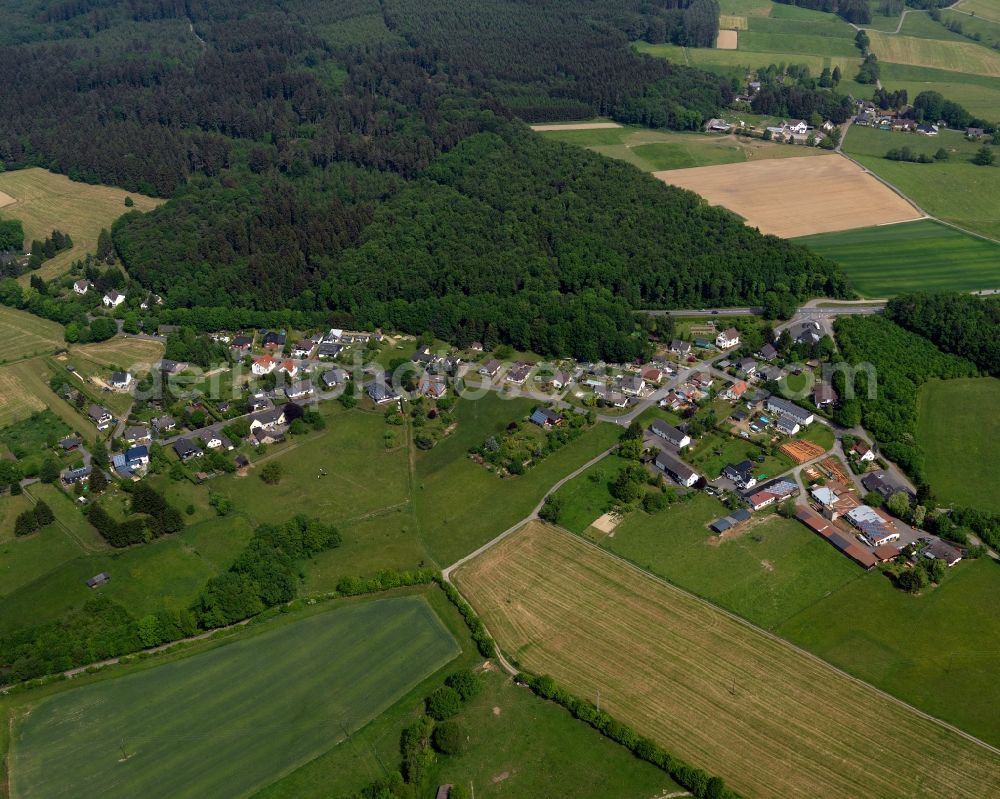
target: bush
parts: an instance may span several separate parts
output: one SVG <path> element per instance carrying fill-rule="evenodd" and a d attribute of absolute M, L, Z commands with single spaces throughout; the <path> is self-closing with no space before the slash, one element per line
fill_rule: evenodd
<path fill-rule="evenodd" d="M 434 730 L 432 737 L 432 742 L 435 749 L 439 752 L 445 754 L 459 754 L 464 749 L 465 737 L 461 727 L 455 722 L 447 721 L 437 725 Z"/>
<path fill-rule="evenodd" d="M 34 509 L 34 514 L 38 527 L 44 527 L 54 522 L 55 518 L 51 508 L 43 501 L 38 501 Z"/>
<path fill-rule="evenodd" d="M 16 518 L 14 531 L 16 536 L 24 536 L 29 535 L 37 530 L 39 526 L 35 515 L 32 510 L 22 511 Z"/>
<path fill-rule="evenodd" d="M 481 677 L 469 669 L 464 669 L 450 675 L 445 681 L 446 686 L 454 689 L 458 694 L 463 702 L 467 701 L 475 696 L 480 692 L 482 686 Z"/>
<path fill-rule="evenodd" d="M 664 492 L 658 491 L 647 493 L 642 500 L 642 506 L 645 511 L 650 514 L 657 513 L 665 509 L 669 504 L 667 496 Z"/>
<path fill-rule="evenodd" d="M 270 485 L 275 485 L 279 483 L 282 476 L 282 465 L 276 461 L 270 461 L 261 469 L 261 479 L 266 483 Z"/>
<path fill-rule="evenodd" d="M 561 498 L 556 495 L 550 495 L 546 497 L 541 509 L 539 511 L 538 515 L 541 520 L 554 524 L 558 524 L 562 515 L 563 503 Z"/>
<path fill-rule="evenodd" d="M 449 686 L 441 686 L 426 698 L 425 703 L 426 712 L 432 718 L 439 721 L 445 720 L 454 716 L 461 710 L 462 700 L 457 690 Z"/>

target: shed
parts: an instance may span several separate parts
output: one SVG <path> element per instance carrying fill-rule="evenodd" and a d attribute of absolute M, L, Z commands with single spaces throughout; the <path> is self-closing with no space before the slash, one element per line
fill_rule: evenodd
<path fill-rule="evenodd" d="M 713 522 L 709 525 L 710 529 L 719 534 L 724 532 L 733 526 L 727 518 L 721 518 Z"/>
<path fill-rule="evenodd" d="M 97 587 L 106 583 L 110 580 L 110 575 L 106 571 L 92 577 L 86 581 L 87 586 L 91 588 Z"/>

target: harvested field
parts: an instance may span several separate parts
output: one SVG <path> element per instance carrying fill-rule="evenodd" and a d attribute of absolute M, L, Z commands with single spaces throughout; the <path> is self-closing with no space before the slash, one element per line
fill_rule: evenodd
<path fill-rule="evenodd" d="M 17 201 L 12 197 L 4 192 L 0 192 L 0 208 L 4 207 L 13 203 Z"/>
<path fill-rule="evenodd" d="M 743 30 L 747 30 L 748 26 L 748 20 L 746 16 L 724 14 L 720 14 L 719 23 L 721 29 L 734 30 L 738 31 Z"/>
<path fill-rule="evenodd" d="M 876 53 L 881 61 L 938 69 L 981 76 L 1000 76 L 1000 54 L 975 42 L 951 41 L 888 34 L 869 30 L 872 52 Z"/>
<path fill-rule="evenodd" d="M 50 321 L 26 312 L 0 305 L 0 334 L 4 343 L 3 362 L 9 362 L 39 354 L 51 353 L 65 346 L 62 326 L 55 322 Z"/>
<path fill-rule="evenodd" d="M 100 367 L 107 368 L 121 368 L 129 370 L 134 374 L 145 374 L 162 357 L 165 347 L 162 342 L 131 337 L 115 337 L 104 342 L 77 346 L 71 349 L 71 355 L 83 358 Z"/>
<path fill-rule="evenodd" d="M 620 128 L 623 126 L 614 122 L 589 122 L 587 123 L 568 123 L 531 125 L 531 129 L 538 132 L 555 131 L 590 130 L 613 129 Z"/>
<path fill-rule="evenodd" d="M 804 463 L 820 456 L 827 450 L 811 442 L 803 440 L 793 440 L 781 445 L 780 449 L 798 464 Z"/>
<path fill-rule="evenodd" d="M 129 210 L 123 203 L 127 195 L 135 202 L 132 210 L 149 211 L 164 201 L 112 187 L 75 182 L 64 176 L 39 168 L 31 168 L 0 173 L 0 190 L 15 201 L 4 210 L 5 218 L 19 219 L 23 223 L 26 241 L 42 240 L 56 228 L 71 236 L 74 246 L 45 262 L 36 273 L 47 280 L 65 273 L 70 265 L 88 252 L 94 252 L 101 227 L 110 228 L 115 220 Z M 27 285 L 30 275 L 23 275 L 22 282 Z"/>
<path fill-rule="evenodd" d="M 734 30 L 720 30 L 718 34 L 716 48 L 722 50 L 736 50 L 738 46 L 738 32 Z"/>
<path fill-rule="evenodd" d="M 717 773 L 746 796 L 875 799 L 918 796 L 979 797 L 1000 793 L 1000 752 L 967 738 L 799 650 L 674 587 L 660 581 L 568 533 L 536 522 L 529 524 L 458 570 L 455 580 L 504 649 L 530 671 L 549 674 L 579 696 L 595 697 L 599 689 L 602 708 L 692 763 Z"/>
<path fill-rule="evenodd" d="M 715 205 L 724 206 L 743 217 L 747 224 L 768 233 L 786 238 L 911 220 L 923 217 L 911 205 L 846 158 L 833 154 L 806 160 L 783 159 L 658 172 L 653 175 L 667 183 L 694 191 Z"/>

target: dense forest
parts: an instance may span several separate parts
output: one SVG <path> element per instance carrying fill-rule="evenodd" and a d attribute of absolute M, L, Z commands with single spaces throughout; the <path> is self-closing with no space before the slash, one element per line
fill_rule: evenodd
<path fill-rule="evenodd" d="M 980 372 L 970 360 L 943 352 L 927 339 L 902 328 L 883 316 L 850 316 L 837 318 L 834 326 L 837 343 L 846 363 L 853 365 L 869 364 L 874 367 L 874 377 L 859 368 L 854 388 L 855 397 L 844 400 L 838 410 L 838 421 L 848 427 L 861 423 L 876 439 L 883 454 L 906 470 L 917 487 L 925 484 L 923 453 L 915 441 L 917 418 L 917 397 L 920 386 L 929 380 L 976 376 Z M 836 373 L 833 383 L 841 397 L 849 397 L 842 373 Z"/>
<path fill-rule="evenodd" d="M 1000 378 L 1000 298 L 984 298 L 958 293 L 904 294 L 889 301 L 885 315 L 898 325 L 929 340 L 946 352 L 966 358 L 974 363 L 984 372 Z"/>
<path fill-rule="evenodd" d="M 717 0 L 628 0 L 614 4 L 593 0 L 471 0 L 458 6 L 444 0 L 282 0 L 72 0 L 41 14 L 32 0 L 13 0 L 9 26 L 1 33 L 0 156 L 8 168 L 36 165 L 173 199 L 150 215 L 129 214 L 115 225 L 112 239 L 131 279 L 165 297 L 158 316 L 232 317 L 231 311 L 289 312 L 458 339 L 493 336 L 540 352 L 620 359 L 638 354 L 633 312 L 637 307 L 758 303 L 768 289 L 794 301 L 813 294 L 846 294 L 846 282 L 832 263 L 790 244 L 749 231 L 734 216 L 624 166 L 532 135 L 520 120 L 587 118 L 598 114 L 655 127 L 695 129 L 733 98 L 733 85 L 720 77 L 635 53 L 628 41 L 642 36 L 709 45 L 717 30 Z M 782 107 L 836 117 L 839 109 L 819 105 L 815 88 L 791 86 Z"/>

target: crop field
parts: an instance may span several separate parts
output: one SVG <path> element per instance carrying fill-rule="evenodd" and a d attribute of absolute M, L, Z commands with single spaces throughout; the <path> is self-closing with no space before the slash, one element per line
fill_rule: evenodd
<path fill-rule="evenodd" d="M 2 362 L 8 363 L 32 356 L 52 352 L 64 346 L 63 328 L 58 323 L 46 320 L 26 312 L 0 305 L 0 333 L 5 343 Z"/>
<path fill-rule="evenodd" d="M 756 139 L 742 138 L 730 135 L 666 132 L 637 127 L 622 127 L 617 129 L 575 130 L 555 130 L 545 133 L 546 137 L 588 148 L 605 156 L 628 162 L 645 172 L 780 158 L 821 155 L 825 152 L 816 148 L 788 146 Z"/>
<path fill-rule="evenodd" d="M 455 657 L 460 651 L 456 641 L 421 597 L 401 597 L 345 606 L 183 659 L 53 696 L 37 704 L 16 723 L 12 745 L 13 769 L 12 799 L 49 799 L 97 794 L 107 798 L 245 797 L 331 747 L 387 708 L 417 683 Z"/>
<path fill-rule="evenodd" d="M 869 226 L 873 223 L 897 222 L 919 218 L 920 214 L 906 201 L 845 158 L 830 155 L 802 161 L 778 160 L 653 173 L 654 177 L 700 194 L 714 205 L 721 205 L 743 217 L 748 225 L 781 237 L 793 237 Z"/>
<path fill-rule="evenodd" d="M 864 575 L 863 571 L 798 522 L 773 516 L 752 522 L 736 533 L 721 539 L 705 527 L 709 522 L 729 513 L 719 501 L 702 493 L 675 505 L 656 515 L 632 514 L 615 530 L 615 534 L 600 541 L 600 546 L 693 593 L 770 630 L 842 586 Z"/>
<path fill-rule="evenodd" d="M 1000 76 L 1000 54 L 971 41 L 947 41 L 919 37 L 887 34 L 870 30 L 871 49 L 881 61 L 918 66 L 977 75 Z"/>
<path fill-rule="evenodd" d="M 601 697 L 601 708 L 687 760 L 721 775 L 741 793 L 754 796 L 869 797 L 884 799 L 922 795 L 977 798 L 1000 791 L 1000 756 L 776 639 L 562 531 L 534 522 L 458 570 L 455 580 L 507 652 L 530 671 L 549 674 L 580 697 Z"/>
<path fill-rule="evenodd" d="M 913 222 L 800 238 L 798 242 L 838 262 L 851 280 L 852 286 L 865 297 L 886 297 L 911 291 L 934 290 L 976 290 L 1000 287 L 1000 246 L 931 220 Z"/>
<path fill-rule="evenodd" d="M 0 173 L 0 190 L 14 198 L 15 202 L 4 208 L 4 217 L 19 220 L 23 223 L 27 247 L 33 239 L 43 240 L 55 229 L 70 234 L 74 246 L 45 262 L 36 273 L 46 280 L 63 274 L 74 261 L 95 250 L 101 228 L 109 228 L 115 220 L 129 210 L 148 211 L 161 204 L 161 200 L 107 186 L 92 185 L 71 181 L 68 177 L 37 168 Z M 133 209 L 125 208 L 124 201 L 126 196 L 130 196 L 134 203 Z M 25 275 L 22 279 L 26 283 L 29 277 Z"/>
<path fill-rule="evenodd" d="M 924 450 L 927 475 L 936 495 L 945 505 L 954 504 L 972 506 L 1000 513 L 1000 472 L 995 468 L 984 468 L 984 464 L 997 464 L 1000 456 L 1000 381 L 992 377 L 929 382 L 921 388 L 919 398 L 917 440 Z"/>
<path fill-rule="evenodd" d="M 748 21 L 747 16 L 720 14 L 719 24 L 721 29 L 726 29 L 738 31 L 747 30 L 748 26 Z"/>
<path fill-rule="evenodd" d="M 849 583 L 787 620 L 777 629 L 778 634 L 848 672 L 996 746 L 1000 746 L 1000 701 L 996 689 L 996 676 L 1000 668 L 1000 619 L 994 610 L 1000 600 L 1000 565 L 986 557 L 976 561 L 964 561 L 949 569 L 941 585 L 914 597 L 896 589 L 886 578 L 875 571 Z M 996 788 L 982 791 L 982 796 L 998 795 Z M 858 612 L 866 607 L 878 612 Z"/>

